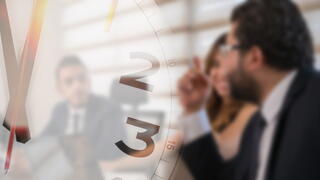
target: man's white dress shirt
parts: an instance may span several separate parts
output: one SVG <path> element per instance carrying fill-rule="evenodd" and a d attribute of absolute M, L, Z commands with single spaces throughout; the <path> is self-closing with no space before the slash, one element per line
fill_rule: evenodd
<path fill-rule="evenodd" d="M 67 124 L 66 131 L 66 135 L 73 135 L 77 133 L 81 133 L 84 128 L 85 115 L 86 111 L 85 108 L 77 108 L 69 107 L 68 112 Z M 77 118 L 74 117 L 78 116 L 77 117 Z M 74 122 L 77 121 L 79 122 Z"/>
<path fill-rule="evenodd" d="M 262 135 L 260 143 L 259 154 L 259 164 L 256 180 L 265 180 L 265 173 L 267 165 L 268 158 L 273 137 L 275 133 L 276 126 L 278 122 L 278 117 L 284 102 L 285 98 L 297 72 L 298 71 L 294 70 L 287 74 L 275 87 L 267 97 L 263 103 L 260 109 L 262 115 L 266 121 L 266 126 Z M 184 132 L 184 143 L 188 143 L 195 140 L 203 135 L 212 131 L 205 109 L 203 109 L 195 113 L 185 116 L 181 116 L 179 121 L 181 125 Z"/>

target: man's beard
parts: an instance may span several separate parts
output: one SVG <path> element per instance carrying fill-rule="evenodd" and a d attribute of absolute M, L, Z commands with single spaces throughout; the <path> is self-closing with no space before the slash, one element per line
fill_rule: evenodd
<path fill-rule="evenodd" d="M 231 96 L 236 99 L 253 103 L 257 104 L 259 101 L 259 88 L 258 84 L 255 79 L 251 75 L 244 71 L 241 65 L 240 64 L 242 61 L 242 59 L 239 60 L 238 68 L 229 74 L 229 79 L 231 91 Z"/>

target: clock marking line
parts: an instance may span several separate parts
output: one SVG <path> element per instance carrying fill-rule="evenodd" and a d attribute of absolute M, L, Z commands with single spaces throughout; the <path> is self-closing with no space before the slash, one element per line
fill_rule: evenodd
<path fill-rule="evenodd" d="M 140 9 L 146 18 L 151 27 L 153 28 L 154 32 L 155 35 L 160 45 L 164 58 L 164 59 L 168 59 L 165 56 L 164 49 L 162 44 L 160 40 L 160 35 L 161 34 L 157 33 L 157 30 L 148 17 L 147 17 L 145 12 L 142 6 L 141 7 L 141 3 L 142 1 L 137 2 L 137 0 L 136 1 L 137 6 L 140 8 Z M 161 158 L 158 162 L 158 165 L 154 173 L 155 176 L 156 175 L 156 171 L 157 171 L 159 167 L 159 163 L 161 162 Z M 163 157 L 165 152 L 165 147 L 162 151 L 161 156 L 162 157 Z M 169 138 L 167 132 L 167 136 L 165 138 L 165 142 L 167 142 Z M 177 163 L 177 160 L 175 160 L 174 166 L 174 168 Z M 172 171 L 169 176 L 169 179 L 172 175 Z M 172 95 L 172 88 L 170 88 L 170 91 Z M 172 96 L 171 98 L 171 108 L 172 106 Z M 170 77 L 170 75 L 169 70 L 168 68 L 168 73 Z M 167 63 L 167 68 L 169 67 Z M 161 177 L 160 177 L 161 179 L 163 178 Z"/>

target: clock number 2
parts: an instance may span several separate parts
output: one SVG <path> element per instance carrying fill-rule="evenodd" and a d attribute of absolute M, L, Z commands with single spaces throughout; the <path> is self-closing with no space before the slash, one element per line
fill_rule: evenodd
<path fill-rule="evenodd" d="M 120 83 L 123 84 L 136 88 L 146 91 L 152 92 L 153 90 L 153 85 L 148 84 L 144 82 L 138 81 L 138 80 L 154 74 L 158 71 L 160 67 L 160 63 L 159 62 L 154 56 L 141 52 L 134 52 L 130 54 L 130 58 L 132 59 L 134 58 L 138 59 L 138 58 L 147 60 L 148 61 L 152 64 L 151 68 L 145 70 L 140 72 L 129 75 L 122 76 L 120 79 Z"/>
<path fill-rule="evenodd" d="M 146 130 L 145 132 L 138 132 L 136 138 L 146 143 L 145 149 L 139 150 L 133 149 L 129 147 L 122 141 L 115 143 L 118 148 L 125 153 L 131 156 L 136 157 L 146 157 L 150 155 L 153 151 L 155 146 L 154 140 L 151 138 L 159 132 L 160 126 L 152 124 L 129 117 L 127 118 L 127 124 L 142 128 Z M 119 82 L 122 84 L 139 89 L 150 92 L 152 92 L 154 87 L 147 83 L 138 80 L 154 74 L 158 71 L 160 67 L 160 63 L 157 58 L 149 54 L 141 52 L 134 52 L 130 54 L 130 59 L 144 59 L 150 62 L 151 66 L 150 68 L 134 74 L 122 76 Z"/>

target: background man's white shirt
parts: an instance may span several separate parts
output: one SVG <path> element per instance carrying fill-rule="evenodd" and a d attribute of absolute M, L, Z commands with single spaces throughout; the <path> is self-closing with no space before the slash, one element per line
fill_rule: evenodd
<path fill-rule="evenodd" d="M 75 108 L 69 107 L 68 117 L 67 120 L 66 135 L 72 135 L 83 131 L 84 127 L 85 115 L 86 111 L 85 108 Z M 77 121 L 79 122 L 75 122 L 76 119 L 74 118 L 75 116 L 76 115 L 78 116 Z M 75 124 L 79 124 L 78 125 L 77 129 L 75 129 Z"/>

